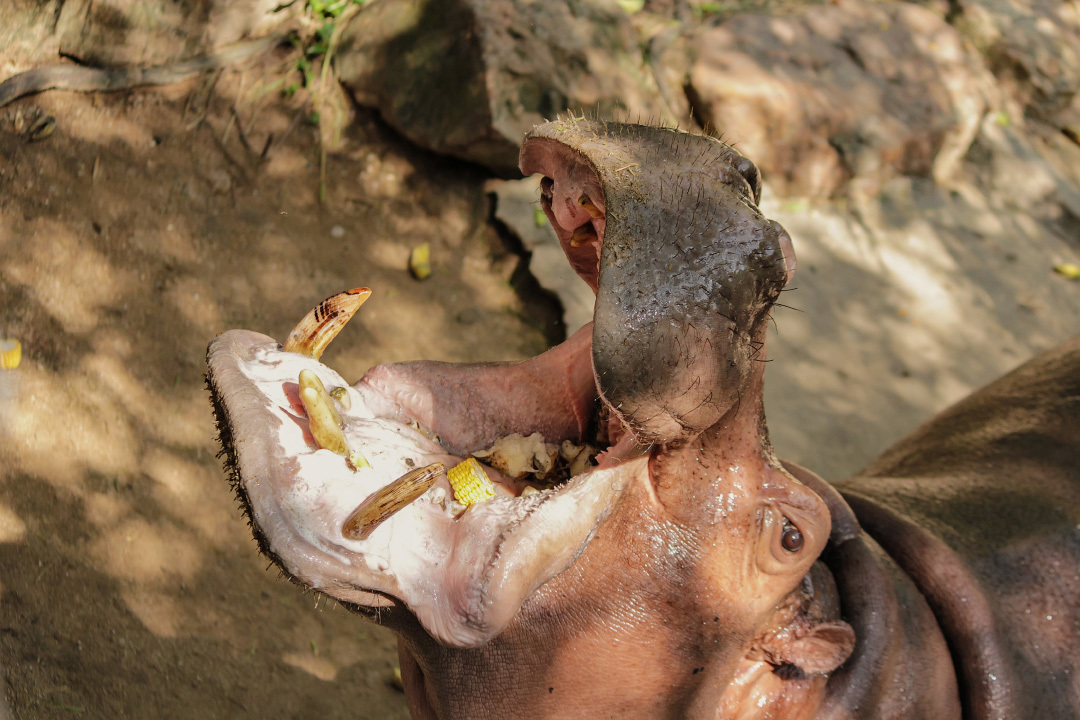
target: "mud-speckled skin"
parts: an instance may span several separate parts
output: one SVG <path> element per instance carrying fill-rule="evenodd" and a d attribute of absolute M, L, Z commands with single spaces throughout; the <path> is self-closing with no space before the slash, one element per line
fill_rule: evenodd
<path fill-rule="evenodd" d="M 543 169 L 538 159 L 552 143 L 565 150 L 564 163 L 575 154 L 599 176 L 607 212 L 594 317 L 593 361 L 600 391 L 641 438 L 661 442 L 692 436 L 715 423 L 734 403 L 761 348 L 754 338 L 789 274 L 780 242 L 790 242 L 782 228 L 759 213 L 760 179 L 755 164 L 718 139 L 665 128 L 574 119 L 541 125 L 527 135 L 522 152 L 522 168 L 527 174 Z"/>
<path fill-rule="evenodd" d="M 937 617 L 954 656 L 967 719 L 1080 718 L 1080 342 L 1078 338 L 1031 361 L 926 423 L 890 450 L 858 476 L 837 485 L 865 528 L 919 586 Z"/>

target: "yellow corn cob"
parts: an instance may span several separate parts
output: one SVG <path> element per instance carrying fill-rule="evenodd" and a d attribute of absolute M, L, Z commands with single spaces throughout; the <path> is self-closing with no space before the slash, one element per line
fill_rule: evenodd
<path fill-rule="evenodd" d="M 432 272 L 430 247 L 430 243 L 426 242 L 412 249 L 408 262 L 409 269 L 416 280 L 424 280 L 431 276 Z"/>
<path fill-rule="evenodd" d="M 21 343 L 15 339 L 0 339 L 0 368 L 7 369 L 14 369 L 18 367 L 21 361 Z"/>
<path fill-rule="evenodd" d="M 447 471 L 449 482 L 452 488 L 455 500 L 467 506 L 491 499 L 495 496 L 494 486 L 478 461 L 474 458 L 469 458 Z"/>

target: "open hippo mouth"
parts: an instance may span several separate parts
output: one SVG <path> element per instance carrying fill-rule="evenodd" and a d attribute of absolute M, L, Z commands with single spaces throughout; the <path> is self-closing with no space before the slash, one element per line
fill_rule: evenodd
<path fill-rule="evenodd" d="M 284 346 L 264 335 L 239 329 L 220 334 L 208 348 L 208 377 L 226 462 L 262 550 L 293 580 L 363 608 L 405 605 L 435 640 L 450 647 L 477 647 L 503 632 L 528 596 L 572 565 L 622 498 L 631 490 L 653 493 L 656 453 L 684 445 L 739 406 L 752 371 L 769 308 L 795 267 L 787 233 L 758 213 L 759 180 L 753 164 L 716 139 L 658 128 L 569 120 L 542 125 L 529 133 L 520 152 L 523 173 L 543 173 L 541 204 L 558 235 L 570 263 L 598 295 L 593 323 L 556 348 L 523 363 L 468 366 L 426 362 L 377 366 L 354 386 L 317 360 L 323 348 L 366 297 L 366 289 L 330 297 L 299 324 Z M 482 495 L 476 502 L 447 478 L 470 469 Z M 558 482 L 537 479 L 554 464 Z M 463 463 L 476 454 L 483 464 Z"/>

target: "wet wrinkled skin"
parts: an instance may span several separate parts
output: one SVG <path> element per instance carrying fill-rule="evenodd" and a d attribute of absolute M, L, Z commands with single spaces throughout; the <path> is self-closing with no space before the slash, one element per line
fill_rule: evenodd
<path fill-rule="evenodd" d="M 721 142 L 666 129 L 600 123 L 578 119 L 540 125 L 524 140 L 521 169 L 543 174 L 541 205 L 558 233 L 571 265 L 598 292 L 594 324 L 541 356 L 518 364 L 459 365 L 425 362 L 377 366 L 351 388 L 331 370 L 256 333 L 230 330 L 213 341 L 208 354 L 209 379 L 230 472 L 262 548 L 293 580 L 333 596 L 399 634 L 402 671 L 411 712 L 417 718 L 960 718 L 962 702 L 984 718 L 968 669 L 953 667 L 954 628 L 934 615 L 940 607 L 886 531 L 872 539 L 835 489 L 803 468 L 778 462 L 769 444 L 761 401 L 765 328 L 770 306 L 795 269 L 789 237 L 755 209 L 760 187 L 754 166 Z M 525 497 L 522 483 L 498 478 L 498 496 L 457 516 L 436 499 L 449 490 L 445 479 L 359 541 L 343 537 L 340 527 L 361 502 L 408 470 L 438 461 L 448 466 L 513 432 L 609 445 L 594 469 L 552 489 Z M 347 439 L 373 466 L 353 473 L 341 457 L 315 447 L 296 397 L 296 379 L 303 368 L 314 370 L 328 388 L 346 387 L 351 407 L 342 411 Z M 885 485 L 858 491 L 872 507 Z"/>

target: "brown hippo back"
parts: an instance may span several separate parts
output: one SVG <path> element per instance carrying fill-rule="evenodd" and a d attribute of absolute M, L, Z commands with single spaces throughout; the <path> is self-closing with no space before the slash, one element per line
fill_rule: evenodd
<path fill-rule="evenodd" d="M 1080 337 L 1038 357 L 922 425 L 855 478 L 836 485 L 855 512 L 862 526 L 917 583 L 937 616 L 954 658 L 966 718 L 1080 718 Z"/>

